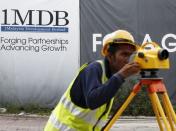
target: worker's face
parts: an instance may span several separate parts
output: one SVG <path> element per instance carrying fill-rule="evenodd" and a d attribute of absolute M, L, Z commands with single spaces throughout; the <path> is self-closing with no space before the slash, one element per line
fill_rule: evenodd
<path fill-rule="evenodd" d="M 113 72 L 114 73 L 120 70 L 123 66 L 129 62 L 129 59 L 132 54 L 133 52 L 134 54 L 135 48 L 133 46 L 129 45 L 123 45 L 119 46 L 119 49 L 113 54 L 109 54 L 108 58 L 110 65 L 111 69 Z"/>

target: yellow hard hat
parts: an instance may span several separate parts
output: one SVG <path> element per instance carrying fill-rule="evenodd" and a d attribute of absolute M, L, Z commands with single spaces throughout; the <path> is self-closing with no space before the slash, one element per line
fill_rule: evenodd
<path fill-rule="evenodd" d="M 137 45 L 135 44 L 133 36 L 128 31 L 124 30 L 118 30 L 116 31 L 106 35 L 103 39 L 103 47 L 101 52 L 103 56 L 107 56 L 108 55 L 108 51 L 110 43 L 113 44 L 111 43 L 116 44 L 128 44 L 133 45 L 137 50 Z"/>

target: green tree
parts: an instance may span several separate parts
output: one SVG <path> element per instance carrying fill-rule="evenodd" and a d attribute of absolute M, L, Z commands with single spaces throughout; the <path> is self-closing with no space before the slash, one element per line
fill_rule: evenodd
<path fill-rule="evenodd" d="M 123 114 L 121 115 L 135 116 L 139 115 L 152 116 L 154 115 L 150 100 L 148 96 L 148 94 L 146 90 L 147 87 L 142 87 L 140 91 L 137 94 L 132 101 L 125 110 Z M 121 106 L 125 101 L 131 92 L 133 88 L 133 87 L 139 80 L 137 75 L 136 77 L 130 78 L 126 80 L 126 81 L 118 91 L 115 97 L 114 102 L 112 109 L 111 114 L 114 114 Z"/>

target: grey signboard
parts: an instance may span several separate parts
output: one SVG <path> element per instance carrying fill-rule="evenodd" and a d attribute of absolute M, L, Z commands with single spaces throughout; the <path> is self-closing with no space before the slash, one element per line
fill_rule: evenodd
<path fill-rule="evenodd" d="M 105 34 L 112 32 L 118 29 L 125 29 L 131 32 L 135 38 L 136 42 L 140 44 L 144 41 L 151 40 L 159 43 L 161 47 L 166 48 L 170 53 L 170 69 L 161 71 L 160 71 L 159 75 L 163 77 L 167 87 L 168 93 L 171 97 L 172 103 L 176 104 L 176 57 L 175 59 L 176 53 L 176 28 L 175 24 L 176 18 L 176 1 L 170 0 L 165 1 L 165 0 L 121 0 L 80 0 L 80 14 L 81 20 L 80 18 L 81 28 L 81 52 L 80 56 L 81 60 L 81 64 L 96 59 L 102 59 L 101 52 L 102 44 L 102 40 Z"/>

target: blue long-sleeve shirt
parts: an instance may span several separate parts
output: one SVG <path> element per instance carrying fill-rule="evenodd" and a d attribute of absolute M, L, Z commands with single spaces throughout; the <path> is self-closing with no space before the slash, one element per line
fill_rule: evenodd
<path fill-rule="evenodd" d="M 96 62 L 96 61 L 89 64 L 77 77 L 72 87 L 70 94 L 72 101 L 77 105 L 83 108 L 86 108 L 95 109 L 106 103 L 108 103 L 116 93 L 124 81 L 124 80 L 120 74 L 116 73 L 113 76 L 112 73 L 110 71 L 109 64 L 107 60 L 105 60 L 105 66 L 106 76 L 110 79 L 104 84 L 103 85 L 101 81 L 102 75 L 102 69 L 100 63 Z"/>

